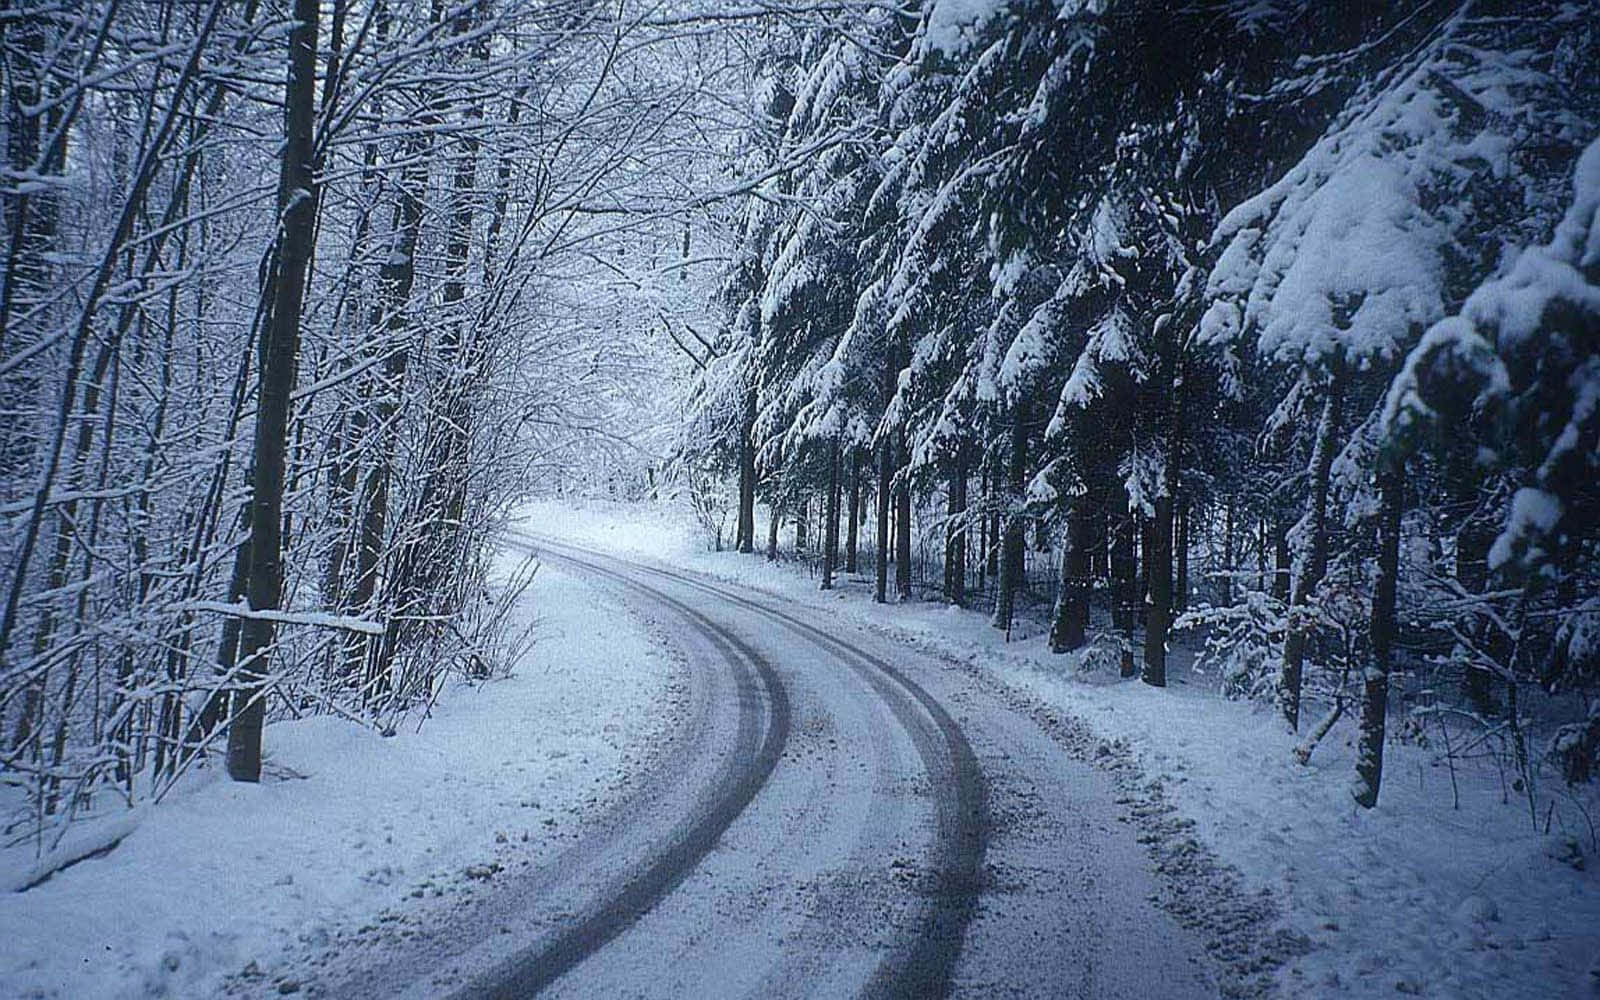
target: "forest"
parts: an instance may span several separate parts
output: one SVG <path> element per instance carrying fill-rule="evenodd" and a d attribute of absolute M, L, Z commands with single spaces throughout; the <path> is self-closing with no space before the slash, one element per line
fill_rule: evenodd
<path fill-rule="evenodd" d="M 1533 827 L 1600 773 L 1600 10 L 1589 0 L 1189 0 L 651 0 L 7 0 L 0 8 L 0 93 L 5 141 L 0 337 L 0 845 L 47 854 L 77 820 L 157 801 L 204 768 L 256 783 L 277 721 L 332 715 L 387 734 L 422 723 L 449 682 L 497 677 L 527 638 L 510 614 L 535 565 L 500 580 L 491 569 L 520 504 L 552 493 L 683 499 L 716 549 L 808 565 L 823 590 L 861 577 L 878 604 L 934 602 L 982 611 L 1000 635 L 1037 620 L 1052 651 L 1161 689 L 1179 645 L 1228 697 L 1258 704 L 1257 725 L 1292 729 L 1302 764 L 1341 723 L 1354 726 L 1353 803 L 1382 808 L 1386 746 L 1451 739 L 1494 761 Z"/>
<path fill-rule="evenodd" d="M 871 560 L 877 600 L 911 598 L 917 557 L 941 563 L 944 600 L 990 602 L 995 628 L 1009 628 L 1031 546 L 1057 553 L 1050 645 L 1060 653 L 1085 645 L 1094 601 L 1110 606 L 1122 674 L 1161 687 L 1173 627 L 1200 627 L 1225 685 L 1271 702 L 1311 748 L 1346 709 L 1360 713 L 1362 752 L 1352 794 L 1365 807 L 1377 803 L 1391 694 L 1429 712 L 1465 713 L 1505 736 L 1528 788 L 1547 748 L 1573 780 L 1588 776 L 1600 726 L 1593 713 L 1561 729 L 1550 748 L 1529 746 L 1521 722 L 1529 698 L 1563 693 L 1590 704 L 1596 677 L 1597 434 L 1597 200 L 1595 9 L 1584 5 L 1376 4 L 931 4 L 913 24 L 884 12 L 777 58 L 766 79 L 767 157 L 828 143 L 806 168 L 774 178 L 743 213 L 739 262 L 720 288 L 726 328 L 702 356 L 686 455 L 738 480 L 736 548 L 755 548 L 752 497 L 822 510 L 822 586 L 828 587 L 843 517 L 845 571 Z M 942 525 L 942 539 L 917 539 L 917 519 Z M 866 503 L 876 504 L 871 539 L 858 537 Z M 1328 713 L 1301 720 L 1308 699 Z"/>

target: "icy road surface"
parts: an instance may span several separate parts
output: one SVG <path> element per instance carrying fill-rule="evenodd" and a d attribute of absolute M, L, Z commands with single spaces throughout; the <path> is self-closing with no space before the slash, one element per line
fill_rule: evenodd
<path fill-rule="evenodd" d="M 527 536 L 516 541 L 570 570 L 615 587 L 669 629 L 689 661 L 692 690 L 685 724 L 623 805 L 583 827 L 569 847 L 541 866 L 501 880 L 461 917 L 354 958 L 313 990 L 337 997 L 932 997 L 1192 998 L 1217 995 L 1198 943 L 1150 902 L 1157 889 L 1130 827 L 1117 822 L 1110 778 L 1067 757 L 1043 731 L 955 667 L 848 624 L 694 575 L 635 563 Z"/>

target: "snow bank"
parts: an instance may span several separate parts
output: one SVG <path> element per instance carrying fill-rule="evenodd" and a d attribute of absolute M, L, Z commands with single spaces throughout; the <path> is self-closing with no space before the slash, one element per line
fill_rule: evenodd
<path fill-rule="evenodd" d="M 983 30 L 1005 5 L 1005 0 L 935 0 L 926 14 L 925 33 L 922 42 L 925 51 L 936 52 L 954 58 L 964 53 L 977 41 Z"/>
<path fill-rule="evenodd" d="M 536 645 L 509 679 L 448 690 L 425 726 L 385 739 L 369 728 L 327 716 L 269 726 L 264 780 L 258 785 L 232 784 L 210 769 L 149 811 L 112 851 L 59 872 L 30 891 L 0 894 L 0 996 L 38 998 L 209 996 L 220 992 L 225 976 L 243 974 L 281 985 L 293 981 L 286 954 L 321 947 L 425 893 L 460 892 L 510 851 L 539 854 L 552 849 L 574 813 L 604 807 L 606 793 L 639 756 L 648 736 L 640 728 L 664 724 L 659 710 L 672 666 L 614 597 L 545 566 L 523 598 L 522 615 L 537 616 Z M 20 872 L 32 857 L 0 859 Z"/>
<path fill-rule="evenodd" d="M 1492 763 L 1458 764 L 1453 778 L 1436 750 L 1393 742 L 1387 750 L 1383 796 L 1376 811 L 1357 810 L 1344 790 L 1354 759 L 1355 723 L 1349 718 L 1334 728 L 1306 767 L 1293 762 L 1295 742 L 1269 711 L 1219 697 L 1216 677 L 1193 674 L 1191 651 L 1179 647 L 1169 659 L 1170 688 L 1160 691 L 1117 679 L 1078 656 L 1053 657 L 1037 624 L 1013 632 L 1023 639 L 1006 644 L 981 615 L 932 603 L 873 606 L 865 578 L 842 578 L 839 590 L 823 594 L 800 563 L 770 564 L 758 557 L 706 552 L 688 513 L 669 506 L 592 504 L 580 512 L 554 503 L 531 507 L 529 525 L 579 543 L 656 559 L 767 590 L 856 620 L 983 670 L 1001 682 L 1086 723 L 1111 747 L 1130 749 L 1148 782 L 1185 818 L 1175 823 L 1239 870 L 1249 891 L 1270 891 L 1293 930 L 1311 942 L 1303 955 L 1288 949 L 1276 980 L 1289 996 L 1354 997 L 1421 995 L 1465 1000 L 1590 995 L 1590 966 L 1600 954 L 1600 882 L 1593 830 L 1572 821 L 1585 808 L 1600 822 L 1592 787 L 1556 814 L 1550 835 L 1534 829 L 1525 799 L 1509 790 Z M 1159 859 L 1174 845 L 1149 844 Z M 758 533 L 764 541 L 765 513 L 759 513 Z M 1453 808 L 1452 783 L 1459 792 L 1460 808 Z"/>

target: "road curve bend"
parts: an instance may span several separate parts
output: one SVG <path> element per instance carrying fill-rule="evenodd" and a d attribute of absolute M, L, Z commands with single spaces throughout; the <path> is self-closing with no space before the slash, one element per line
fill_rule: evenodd
<path fill-rule="evenodd" d="M 1197 946 L 1150 903 L 1154 883 L 1105 777 L 1068 759 L 1041 729 L 960 670 L 824 614 L 669 567 L 631 562 L 545 538 L 516 534 L 510 542 L 627 594 L 630 603 L 669 630 L 689 661 L 693 683 L 691 722 L 627 801 L 582 829 L 572 845 L 525 876 L 504 880 L 474 911 L 356 963 L 319 984 L 319 993 L 343 997 L 872 997 L 992 996 L 1185 998 L 1216 995 Z"/>

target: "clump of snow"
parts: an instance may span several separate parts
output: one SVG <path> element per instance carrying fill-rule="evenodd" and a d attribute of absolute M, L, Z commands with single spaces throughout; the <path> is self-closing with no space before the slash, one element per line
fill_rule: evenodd
<path fill-rule="evenodd" d="M 1493 569 L 1501 568 L 1512 559 L 1515 539 L 1550 535 L 1562 518 L 1562 505 L 1559 498 L 1548 492 L 1534 487 L 1523 487 L 1514 495 L 1504 530 L 1496 539 L 1488 555 L 1489 566 Z"/>
<path fill-rule="evenodd" d="M 954 58 L 964 53 L 976 42 L 985 26 L 1007 5 L 1007 0 L 935 0 L 925 16 L 925 31 L 922 41 L 925 50 L 936 52 Z"/>
<path fill-rule="evenodd" d="M 664 719 L 660 709 L 674 667 L 615 597 L 546 566 L 522 598 L 523 621 L 537 615 L 536 643 L 507 679 L 449 689 L 421 731 L 408 727 L 390 739 L 348 720 L 323 715 L 269 726 L 264 778 L 258 785 L 231 783 L 212 768 L 192 776 L 162 804 L 143 811 L 115 849 L 58 872 L 32 889 L 0 896 L 0 996 L 42 998 L 213 996 L 231 974 L 299 987 L 285 954 L 323 948 L 344 933 L 425 895 L 461 893 L 499 871 L 508 851 L 539 855 L 554 848 L 575 815 L 607 806 L 607 792 L 636 761 Z M 9 875 L 26 872 L 32 854 L 0 858 Z"/>

